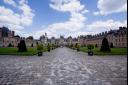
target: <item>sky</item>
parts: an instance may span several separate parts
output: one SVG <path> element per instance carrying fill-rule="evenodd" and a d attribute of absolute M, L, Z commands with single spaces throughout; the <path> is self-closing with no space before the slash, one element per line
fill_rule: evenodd
<path fill-rule="evenodd" d="M 106 31 L 117 29 L 121 26 L 127 26 L 127 0 L 0 0 L 0 27 L 5 26 L 9 28 L 10 30 L 14 30 L 17 34 L 23 37 L 33 36 L 36 40 L 37 39 L 42 35 L 47 34 L 49 38 L 51 37 L 55 37 L 57 38 L 61 36 L 67 37 L 69 36 L 76 37 L 80 35 L 84 35 L 95 34 Z"/>

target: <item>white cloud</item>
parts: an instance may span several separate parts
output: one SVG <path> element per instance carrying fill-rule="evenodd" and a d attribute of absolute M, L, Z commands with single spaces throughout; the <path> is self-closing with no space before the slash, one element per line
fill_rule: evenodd
<path fill-rule="evenodd" d="M 84 25 L 86 18 L 83 14 L 89 11 L 87 9 L 86 10 L 84 5 L 83 4 L 82 6 L 79 0 L 51 0 L 52 3 L 49 5 L 51 8 L 57 11 L 64 12 L 68 12 L 70 13 L 70 17 L 68 21 L 56 23 L 50 25 L 45 28 L 51 33 L 49 34 L 56 34 L 58 35 L 63 34 L 67 32 L 77 31 L 78 30 L 84 27 Z"/>
<path fill-rule="evenodd" d="M 50 7 L 56 10 L 66 12 L 78 12 L 84 9 L 85 6 L 83 4 L 82 6 L 79 0 L 53 0 L 51 1 L 54 3 L 50 4 Z"/>
<path fill-rule="evenodd" d="M 19 30 L 24 29 L 25 26 L 28 26 L 32 24 L 33 19 L 34 15 L 33 11 L 28 4 L 27 0 L 20 0 L 17 5 L 13 0 L 4 0 L 5 3 L 8 4 L 15 6 L 16 9 L 22 12 L 23 13 L 19 13 L 13 12 L 15 11 L 9 8 L 3 7 L 5 6 L 0 6 L 0 26 L 3 26 L 1 25 L 6 26 L 7 26 L 12 30 Z"/>
<path fill-rule="evenodd" d="M 25 0 L 22 0 L 18 3 L 20 3 L 19 9 L 23 11 L 23 14 L 21 16 L 21 23 L 23 26 L 27 26 L 31 25 L 33 17 L 34 17 L 34 15 L 33 10 L 30 8 L 31 7 L 26 4 L 29 3 Z"/>
<path fill-rule="evenodd" d="M 33 33 L 32 34 L 36 35 L 34 37 L 35 39 L 39 39 L 41 35 L 45 34 L 46 32 L 49 38 L 50 38 L 54 36 L 54 37 L 58 38 L 60 36 L 58 34 L 47 29 L 44 30 L 38 31 L 37 31 Z"/>
<path fill-rule="evenodd" d="M 86 26 L 88 31 L 92 31 L 96 32 L 99 31 L 97 32 L 109 31 L 111 29 L 119 29 L 120 26 L 124 26 L 127 27 L 127 22 L 125 19 L 123 22 L 119 21 L 109 20 L 105 21 L 96 21 L 92 23 L 91 24 Z"/>
<path fill-rule="evenodd" d="M 0 22 L 1 26 L 2 24 L 6 26 L 6 25 L 9 26 L 7 25 L 11 26 L 8 24 L 15 25 L 20 25 L 20 15 L 16 13 L 15 13 L 10 9 L 6 8 L 2 6 L 0 6 Z M 11 27 L 11 29 L 12 29 L 12 28 Z"/>
<path fill-rule="evenodd" d="M 64 12 L 68 12 L 70 13 L 70 17 L 67 21 L 63 22 L 54 23 L 50 25 L 49 25 L 46 27 L 41 29 L 43 30 L 39 31 L 38 31 L 33 34 L 36 36 L 37 36 L 36 38 L 43 34 L 46 32 L 48 33 L 49 37 L 53 36 L 58 37 L 61 35 L 66 35 L 68 33 L 74 32 L 78 31 L 78 30 L 83 28 L 85 24 L 86 18 L 84 15 L 85 13 L 89 12 L 86 8 L 85 10 L 85 6 L 81 4 L 79 0 L 51 0 L 51 3 L 49 5 L 51 8 L 57 11 Z"/>
<path fill-rule="evenodd" d="M 112 30 L 119 29 L 120 26 L 124 26 L 127 27 L 127 20 L 125 20 L 122 22 L 120 21 L 108 20 L 106 21 L 96 21 L 90 24 L 85 26 L 85 29 L 81 31 L 82 30 L 80 30 L 73 32 L 72 32 L 68 34 L 67 35 L 66 37 L 70 36 L 77 37 L 81 35 L 92 35 L 102 32 L 108 31 L 112 29 Z"/>
<path fill-rule="evenodd" d="M 53 36 L 57 38 L 59 38 L 61 34 L 62 35 L 65 37 L 71 36 L 74 37 L 78 37 L 80 35 L 91 35 L 96 34 L 102 32 L 108 31 L 112 29 L 112 30 L 117 29 L 119 29 L 120 26 L 126 26 L 127 28 L 127 20 L 122 21 L 124 22 L 119 21 L 115 21 L 111 19 L 112 20 L 101 21 L 97 21 L 93 22 L 90 24 L 84 26 L 84 29 L 81 30 L 81 29 L 74 31 L 60 29 L 60 25 L 58 28 L 57 26 L 59 25 L 53 25 L 55 26 L 51 25 L 51 27 L 49 24 L 49 27 L 42 27 L 43 30 L 40 30 L 32 33 L 29 35 L 34 35 L 34 38 L 38 39 L 41 35 L 47 33 L 49 38 L 51 38 Z M 55 28 L 58 30 L 53 29 Z"/>
<path fill-rule="evenodd" d="M 99 15 L 101 14 L 97 11 L 97 12 L 92 13 L 95 15 Z"/>
<path fill-rule="evenodd" d="M 49 25 L 46 27 L 42 29 L 44 30 L 40 31 L 36 31 L 34 35 L 36 35 L 39 39 L 39 35 L 41 35 L 45 33 L 46 31 L 50 37 L 52 36 L 59 37 L 60 35 L 64 35 L 66 37 L 71 36 L 76 37 L 80 35 L 94 34 L 106 31 L 109 31 L 111 29 L 118 29 L 120 25 L 121 26 L 127 26 L 127 21 L 125 20 L 124 22 L 111 20 L 103 21 L 97 21 L 93 22 L 90 24 L 86 24 L 86 18 L 83 14 L 84 10 L 86 10 L 84 5 L 81 5 L 79 0 L 52 0 L 52 4 L 50 4 L 50 7 L 54 9 L 55 10 L 62 12 L 68 12 L 70 13 L 70 17 L 68 21 L 64 22 L 56 23 Z M 74 5 L 75 3 L 76 5 L 76 6 Z M 96 14 L 98 14 L 97 12 Z"/>
<path fill-rule="evenodd" d="M 127 0 L 98 0 L 97 7 L 99 10 L 100 11 L 94 12 L 94 15 L 100 15 L 98 14 L 102 15 L 105 15 L 113 13 L 123 12 L 127 12 Z"/>
<path fill-rule="evenodd" d="M 66 38 L 70 36 L 73 36 L 71 37 L 76 38 L 81 35 L 92 35 L 97 33 L 99 32 L 93 32 L 95 31 L 90 32 L 86 31 L 75 31 L 75 32 L 67 34 L 66 37 Z"/>
<path fill-rule="evenodd" d="M 4 3 L 11 5 L 15 7 L 16 7 L 16 3 L 12 0 L 4 0 Z"/>

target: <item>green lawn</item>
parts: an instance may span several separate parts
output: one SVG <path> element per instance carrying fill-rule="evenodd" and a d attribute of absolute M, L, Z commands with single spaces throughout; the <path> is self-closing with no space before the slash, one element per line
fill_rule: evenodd
<path fill-rule="evenodd" d="M 105 52 L 100 52 L 100 48 L 95 48 L 91 51 L 93 51 L 95 55 L 127 55 L 127 48 L 111 48 L 111 52 L 107 52 L 103 53 Z M 88 51 L 87 47 L 82 47 L 81 46 L 80 51 L 87 52 L 88 52 Z"/>
<path fill-rule="evenodd" d="M 36 55 L 38 51 L 37 52 L 37 48 L 33 48 L 35 47 L 31 48 L 27 48 L 28 51 L 26 52 L 18 52 L 18 48 L 0 48 L 0 55 L 25 55 L 23 56 L 27 55 L 26 56 Z M 44 51 L 47 51 L 47 48 L 44 48 Z"/>

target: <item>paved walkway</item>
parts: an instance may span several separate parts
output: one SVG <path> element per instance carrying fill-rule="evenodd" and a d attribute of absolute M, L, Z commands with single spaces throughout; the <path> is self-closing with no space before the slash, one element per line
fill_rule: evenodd
<path fill-rule="evenodd" d="M 0 85 L 127 85 L 127 56 L 89 56 L 85 53 L 81 52 L 76 52 L 76 51 L 63 47 L 65 48 L 58 48 L 54 50 L 49 53 L 44 53 L 44 56 L 40 57 L 36 56 L 27 57 L 19 56 L 0 56 Z"/>

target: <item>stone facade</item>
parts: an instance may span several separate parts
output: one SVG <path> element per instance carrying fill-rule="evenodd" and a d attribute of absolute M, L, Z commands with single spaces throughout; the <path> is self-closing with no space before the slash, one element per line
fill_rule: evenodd
<path fill-rule="evenodd" d="M 47 45 L 47 43 L 54 44 L 62 46 L 64 46 L 68 44 L 68 45 L 70 44 L 74 44 L 78 43 L 82 46 L 87 46 L 88 44 L 92 44 L 98 47 L 101 47 L 102 41 L 105 36 L 108 39 L 109 45 L 113 45 L 115 47 L 127 47 L 127 27 L 119 27 L 119 29 L 117 30 L 112 30 L 104 32 L 94 35 L 82 35 L 77 37 L 79 38 L 73 38 L 70 36 L 67 38 L 65 38 L 62 36 L 59 37 L 61 38 L 55 39 L 55 37 L 53 37 L 50 39 L 48 39 L 47 34 L 46 32 L 45 35 L 42 35 L 39 40 L 34 40 L 32 36 L 30 36 L 26 38 L 22 38 L 19 36 L 15 36 L 15 32 L 14 31 L 10 31 L 8 28 L 4 27 L 2 28 L 0 28 L 0 47 L 8 47 L 9 45 L 10 44 L 15 47 L 17 47 L 19 42 L 20 42 L 21 39 L 24 39 L 26 43 L 26 46 L 29 47 L 34 47 L 38 44 L 36 43 L 40 44 L 43 43 L 41 44 Z"/>
<path fill-rule="evenodd" d="M 41 43 L 45 45 L 47 45 L 48 41 L 47 33 L 46 32 L 44 36 L 43 34 L 40 38 Z"/>
<path fill-rule="evenodd" d="M 55 37 L 52 37 L 50 41 L 51 44 L 56 44 L 56 40 Z"/>
<path fill-rule="evenodd" d="M 30 36 L 26 38 L 25 41 L 27 47 L 36 47 L 37 43 L 32 36 Z"/>
<path fill-rule="evenodd" d="M 84 40 L 84 44 L 83 41 L 81 41 L 79 42 L 83 44 L 81 45 L 86 45 L 90 44 L 97 45 L 97 47 L 101 47 L 102 41 L 105 36 L 108 40 L 110 46 L 112 43 L 114 47 L 127 47 L 127 28 L 125 27 L 121 27 L 117 30 L 110 30 L 109 32 L 105 32 L 95 35 L 91 36 L 93 35 L 89 35 L 82 38 Z"/>
<path fill-rule="evenodd" d="M 59 43 L 60 46 L 64 46 L 64 44 L 65 40 L 63 36 L 60 36 Z"/>
<path fill-rule="evenodd" d="M 70 35 L 67 39 L 67 44 L 70 45 L 73 43 L 73 39 Z"/>
<path fill-rule="evenodd" d="M 21 37 L 17 35 L 18 36 L 15 36 L 15 32 L 14 31 L 10 31 L 8 28 L 4 27 L 0 28 L 0 47 L 9 47 L 10 44 L 12 48 L 13 47 L 17 47 L 20 42 L 21 39 L 25 40 L 26 45 L 27 47 L 31 47 L 34 46 L 32 47 L 36 46 L 36 41 L 32 38 L 34 37 L 30 36 L 27 38 L 26 39 Z"/>
<path fill-rule="evenodd" d="M 4 27 L 3 27 L 1 28 L 0 29 L 0 47 L 8 47 L 10 45 L 14 47 L 16 47 L 20 41 L 20 37 L 16 36 L 15 35 L 14 37 L 15 33 L 14 31 L 10 31 L 8 28 Z"/>
<path fill-rule="evenodd" d="M 82 46 L 84 46 L 85 41 L 84 36 L 78 36 L 78 43 Z"/>

